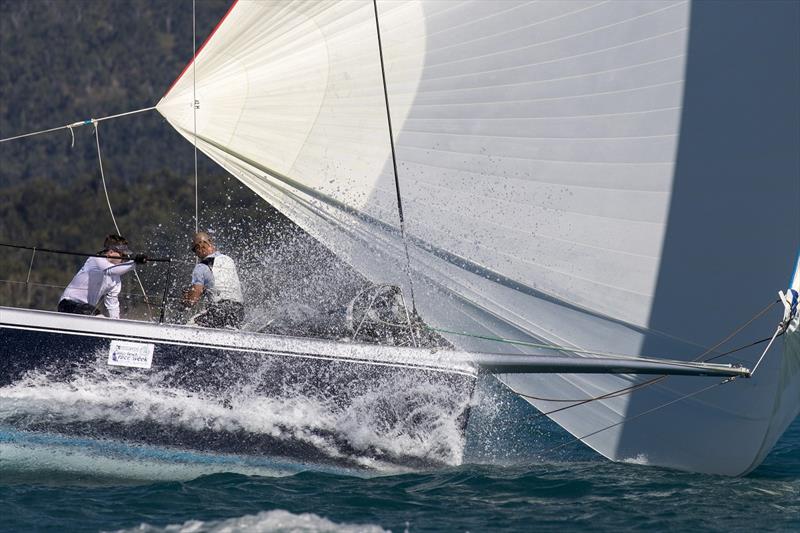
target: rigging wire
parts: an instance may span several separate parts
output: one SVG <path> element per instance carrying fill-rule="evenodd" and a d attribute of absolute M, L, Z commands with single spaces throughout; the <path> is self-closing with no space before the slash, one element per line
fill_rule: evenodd
<path fill-rule="evenodd" d="M 97 152 L 101 178 L 107 204 L 117 235 L 122 235 L 114 215 L 107 189 L 104 173 L 99 138 L 99 126 L 96 121 L 94 124 L 95 129 L 94 130 L 96 141 Z M 138 284 L 142 292 L 148 311 L 148 319 L 151 319 L 150 314 L 150 302 L 138 272 L 134 267 L 133 272 Z"/>
<path fill-rule="evenodd" d="M 552 414 L 595 401 L 622 396 L 639 389 L 650 385 L 656 382 L 664 380 L 667 376 L 658 376 L 660 377 L 651 378 L 646 381 L 626 387 L 597 396 L 579 399 L 560 399 L 538 397 L 519 392 L 511 387 L 508 388 L 516 394 L 522 397 L 534 400 L 556 403 L 571 403 L 575 404 L 550 411 L 536 413 L 532 418 L 536 418 Z"/>
<path fill-rule="evenodd" d="M 101 179 L 106 200 L 113 224 L 118 235 L 122 235 L 116 220 L 110 201 L 105 180 L 99 138 L 99 128 L 98 124 L 94 124 L 95 128 L 94 129 L 99 166 Z"/>
<path fill-rule="evenodd" d="M 769 342 L 769 343 L 755 365 L 751 372 L 751 375 L 754 374 L 764 358 L 772 345 L 775 339 L 782 334 L 785 330 L 782 324 L 777 327 L 775 332 Z"/>
<path fill-rule="evenodd" d="M 541 411 L 535 414 L 533 419 L 554 414 L 598 400 L 609 399 L 629 394 L 665 380 L 670 376 L 660 376 L 640 383 L 598 396 L 579 400 L 539 398 L 519 392 L 509 387 L 513 392 L 523 397 L 536 400 L 554 402 L 578 402 L 548 411 Z M 544 451 L 543 453 L 549 453 L 561 448 L 589 438 L 600 433 L 641 417 L 690 397 L 697 395 L 716 387 L 733 381 L 737 378 L 729 378 L 667 402 L 589 433 L 582 436 L 572 438 L 568 441 Z M 760 344 L 769 340 L 769 344 L 761 355 L 752 371 L 754 373 L 777 337 L 783 333 L 783 329 L 780 325 L 772 336 L 739 347 L 704 361 L 705 362 Z M 767 306 L 719 342 L 694 359 L 696 361 L 717 348 L 729 340 L 775 305 L 778 301 L 773 301 Z"/>
<path fill-rule="evenodd" d="M 28 271 L 25 284 L 28 285 L 30 281 L 30 278 L 34 261 L 36 253 L 36 247 L 33 247 L 33 251 L 32 253 Z"/>
<path fill-rule="evenodd" d="M 0 143 L 39 135 L 66 129 L 69 129 L 71 133 L 73 128 L 91 124 L 95 124 L 103 121 L 117 118 L 134 114 L 155 110 L 155 106 L 150 107 L 98 118 L 92 118 L 57 127 L 32 132 L 6 138 L 0 139 Z"/>
<path fill-rule="evenodd" d="M 549 411 L 536 413 L 533 418 L 545 416 L 566 410 L 595 401 L 613 398 L 630 394 L 637 390 L 645 388 L 667 379 L 668 375 L 648 379 L 643 382 L 609 392 L 602 395 L 587 398 L 573 399 L 539 397 L 520 392 L 509 386 L 510 390 L 516 394 L 527 399 L 557 403 L 571 403 L 574 404 Z M 775 300 L 765 307 L 723 339 L 693 359 L 695 363 L 704 356 L 715 350 L 733 337 L 773 307 L 780 300 Z M 702 362 L 709 362 L 727 355 L 770 341 L 770 346 L 775 337 L 783 334 L 779 329 L 774 336 L 761 339 L 738 347 L 704 360 Z M 759 364 L 768 350 L 769 345 L 761 357 Z M 567 352 L 570 348 L 561 347 Z M 533 343 L 525 343 L 539 347 Z M 552 349 L 558 348 L 553 345 Z M 544 347 L 548 345 L 540 345 Z"/>
<path fill-rule="evenodd" d="M 195 185 L 195 234 L 199 231 L 199 227 L 198 174 L 197 132 L 197 111 L 199 104 L 196 94 L 196 4 L 196 0 L 192 0 L 192 17 L 193 49 L 192 71 L 193 79 L 193 127 L 194 163 Z"/>
<path fill-rule="evenodd" d="M 60 250 L 50 249 L 38 246 L 26 246 L 4 243 L 0 243 L 0 247 L 29 250 L 34 250 L 40 253 L 51 253 L 63 255 L 67 255 L 85 257 L 105 257 L 104 255 L 98 254 L 93 254 Z M 194 265 L 195 263 L 176 259 L 166 258 L 148 257 L 147 262 L 163 262 L 182 263 L 188 265 Z"/>
<path fill-rule="evenodd" d="M 406 259 L 406 271 L 409 282 L 409 286 L 412 304 L 412 312 L 416 313 L 416 308 L 407 238 L 405 228 L 405 222 L 404 218 L 397 166 L 394 139 L 388 95 L 380 28 L 377 5 L 377 0 L 373 0 L 378 47 L 383 85 L 384 96 L 388 126 L 394 176 L 401 234 L 403 242 Z"/>
<path fill-rule="evenodd" d="M 764 308 L 722 340 L 695 358 L 695 361 L 709 354 L 731 339 L 748 326 L 754 321 L 759 318 L 776 304 L 780 302 L 780 300 L 776 299 L 769 304 Z M 706 362 L 718 358 L 728 354 L 720 354 L 711 359 L 703 360 Z"/>
<path fill-rule="evenodd" d="M 714 388 L 734 381 L 736 377 L 731 377 L 698 390 L 681 396 L 677 398 L 656 406 L 630 417 L 626 417 L 619 421 L 579 437 L 574 437 L 568 441 L 546 450 L 542 453 L 549 453 L 561 448 L 578 442 L 582 442 L 586 439 L 603 432 L 618 426 L 632 421 L 648 414 L 686 399 L 700 394 Z"/>

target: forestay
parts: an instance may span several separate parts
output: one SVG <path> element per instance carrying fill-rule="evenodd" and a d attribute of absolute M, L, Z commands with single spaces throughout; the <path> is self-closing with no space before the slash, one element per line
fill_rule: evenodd
<path fill-rule="evenodd" d="M 585 349 L 687 360 L 711 358 L 707 350 L 772 300 L 790 276 L 800 241 L 800 213 L 785 207 L 785 198 L 800 197 L 800 112 L 795 21 L 800 7 L 790 4 L 709 6 L 681 1 L 380 2 L 377 7 L 417 310 L 429 324 L 450 330 Z M 238 1 L 156 108 L 184 137 L 194 142 L 193 85 L 198 99 L 196 134 L 198 148 L 373 280 L 407 287 L 373 2 Z M 669 378 L 630 394 L 587 403 L 552 416 L 559 424 L 606 456 L 699 471 L 739 475 L 757 466 L 800 408 L 800 353 L 777 342 L 755 376 L 679 401 L 712 383 L 709 378 Z M 577 400 L 604 395 L 643 381 L 633 375 L 498 375 L 522 396 Z M 461 349 L 536 354 L 539 350 L 519 344 L 496 344 L 474 336 L 448 335 Z M 760 353 L 754 348 L 722 361 L 752 365 Z M 753 325 L 759 337 L 773 333 L 774 315 Z M 528 398 L 544 411 L 564 404 Z M 653 416 L 636 416 L 658 407 Z"/>

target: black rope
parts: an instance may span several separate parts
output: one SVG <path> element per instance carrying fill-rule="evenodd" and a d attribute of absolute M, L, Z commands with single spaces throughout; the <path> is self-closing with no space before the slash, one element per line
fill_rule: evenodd
<path fill-rule="evenodd" d="M 705 360 L 702 362 L 709 362 L 727 355 L 761 344 L 768 341 L 772 339 L 772 336 L 770 336 L 739 347 L 711 358 Z M 780 332 L 777 336 L 782 336 L 784 332 Z"/>
<path fill-rule="evenodd" d="M 107 257 L 103 254 L 93 254 L 50 249 L 37 246 L 33 247 L 3 243 L 0 243 L 0 247 L 6 247 L 18 249 L 33 250 L 37 252 L 42 252 L 85 257 Z M 153 258 L 147 257 L 147 262 L 173 262 L 172 258 Z M 131 260 L 135 256 L 123 256 L 120 258 Z"/>
<path fill-rule="evenodd" d="M 603 427 L 597 430 L 578 437 L 574 437 L 568 441 L 548 449 L 543 452 L 545 454 L 575 443 L 584 441 L 584 440 L 600 433 L 634 420 L 658 410 L 697 395 L 714 388 L 734 381 L 736 377 L 731 377 L 703 388 L 670 401 L 661 404 L 632 416 L 626 417 L 615 423 Z M 665 378 L 668 376 L 661 376 Z"/>
<path fill-rule="evenodd" d="M 373 0 L 379 53 L 387 119 L 389 132 L 389 138 L 391 149 L 394 177 L 399 217 L 400 227 L 406 258 L 406 269 L 409 280 L 409 285 L 412 303 L 412 311 L 416 312 L 415 300 L 411 273 L 410 258 L 405 230 L 405 225 L 397 167 L 396 156 L 390 110 L 382 47 L 381 36 L 377 6 L 377 0 Z"/>
<path fill-rule="evenodd" d="M 693 361 L 697 361 L 709 354 L 721 346 L 734 337 L 753 322 L 760 317 L 781 300 L 777 299 L 770 303 L 760 311 L 743 324 L 737 328 L 730 334 L 713 346 L 694 358 Z M 722 356 L 715 356 L 715 358 Z"/>
<path fill-rule="evenodd" d="M 537 397 L 516 391 L 515 389 L 510 389 L 515 393 L 522 397 L 534 400 L 552 402 L 556 403 L 561 402 L 563 403 L 568 402 L 573 404 L 571 405 L 544 412 L 541 411 L 532 415 L 531 418 L 535 419 L 543 416 L 547 416 L 595 401 L 612 398 L 629 394 L 639 389 L 649 386 L 665 379 L 668 376 L 660 376 L 648 380 L 644 382 L 613 391 L 600 396 L 581 399 L 557 399 Z"/>

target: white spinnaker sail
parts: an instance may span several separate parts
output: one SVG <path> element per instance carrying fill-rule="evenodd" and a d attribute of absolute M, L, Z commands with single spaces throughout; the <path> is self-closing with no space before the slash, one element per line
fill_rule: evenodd
<path fill-rule="evenodd" d="M 706 12 L 686 2 L 589 2 L 377 2 L 416 304 L 425 321 L 443 329 L 622 353 L 692 359 L 762 307 L 785 282 L 789 255 L 798 249 L 800 222 L 796 210 L 763 217 L 764 204 L 799 192 L 797 155 L 771 154 L 779 163 L 757 161 L 771 175 L 747 176 L 743 187 L 734 174 L 761 153 L 725 153 L 746 146 L 751 137 L 725 128 L 731 104 L 703 101 L 703 87 L 718 81 L 720 70 L 692 59 L 727 59 L 732 52 L 697 43 Z M 373 2 L 238 1 L 157 108 L 190 142 L 194 140 L 192 93 L 197 91 L 197 142 L 200 149 L 373 280 L 408 286 L 398 215 Z M 756 466 L 797 412 L 800 402 L 797 371 L 787 374 L 786 361 L 799 355 L 776 347 L 753 380 L 721 386 L 624 423 L 628 419 L 711 385 L 710 378 L 672 378 L 633 393 L 574 407 L 551 417 L 576 436 L 593 435 L 584 441 L 606 456 L 699 471 L 739 474 Z M 507 376 L 498 377 L 545 412 L 565 404 L 531 398 L 580 399 L 604 394 L 643 381 L 633 376 Z M 474 336 L 448 335 L 456 345 L 468 349 L 536 354 L 530 347 L 485 341 Z M 759 70 L 756 64 L 734 62 L 731 84 Z M 719 24 L 735 23 L 749 14 L 720 12 Z M 761 229 L 745 236 L 737 226 L 744 221 Z M 767 199 L 750 183 L 777 190 Z M 741 260 L 768 252 L 753 268 Z M 694 148 L 694 131 L 703 131 L 702 148 Z M 771 100 L 786 104 L 790 88 Z M 722 154 L 736 166 L 732 171 L 718 160 Z M 741 359 L 749 363 L 760 354 L 750 350 Z M 729 147 L 712 145 L 724 133 Z M 787 110 L 791 127 L 797 103 Z M 771 13 L 768 24 L 788 14 Z"/>

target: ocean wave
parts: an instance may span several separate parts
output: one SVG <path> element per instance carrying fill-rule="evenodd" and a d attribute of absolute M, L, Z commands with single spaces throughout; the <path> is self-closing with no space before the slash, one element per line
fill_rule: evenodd
<path fill-rule="evenodd" d="M 377 525 L 337 523 L 311 513 L 296 514 L 283 510 L 272 510 L 255 514 L 224 520 L 206 522 L 197 520 L 192 520 L 179 524 L 175 524 L 159 527 L 144 523 L 134 528 L 116 531 L 116 533 L 226 533 L 237 531 L 290 533 L 391 533 Z"/>

